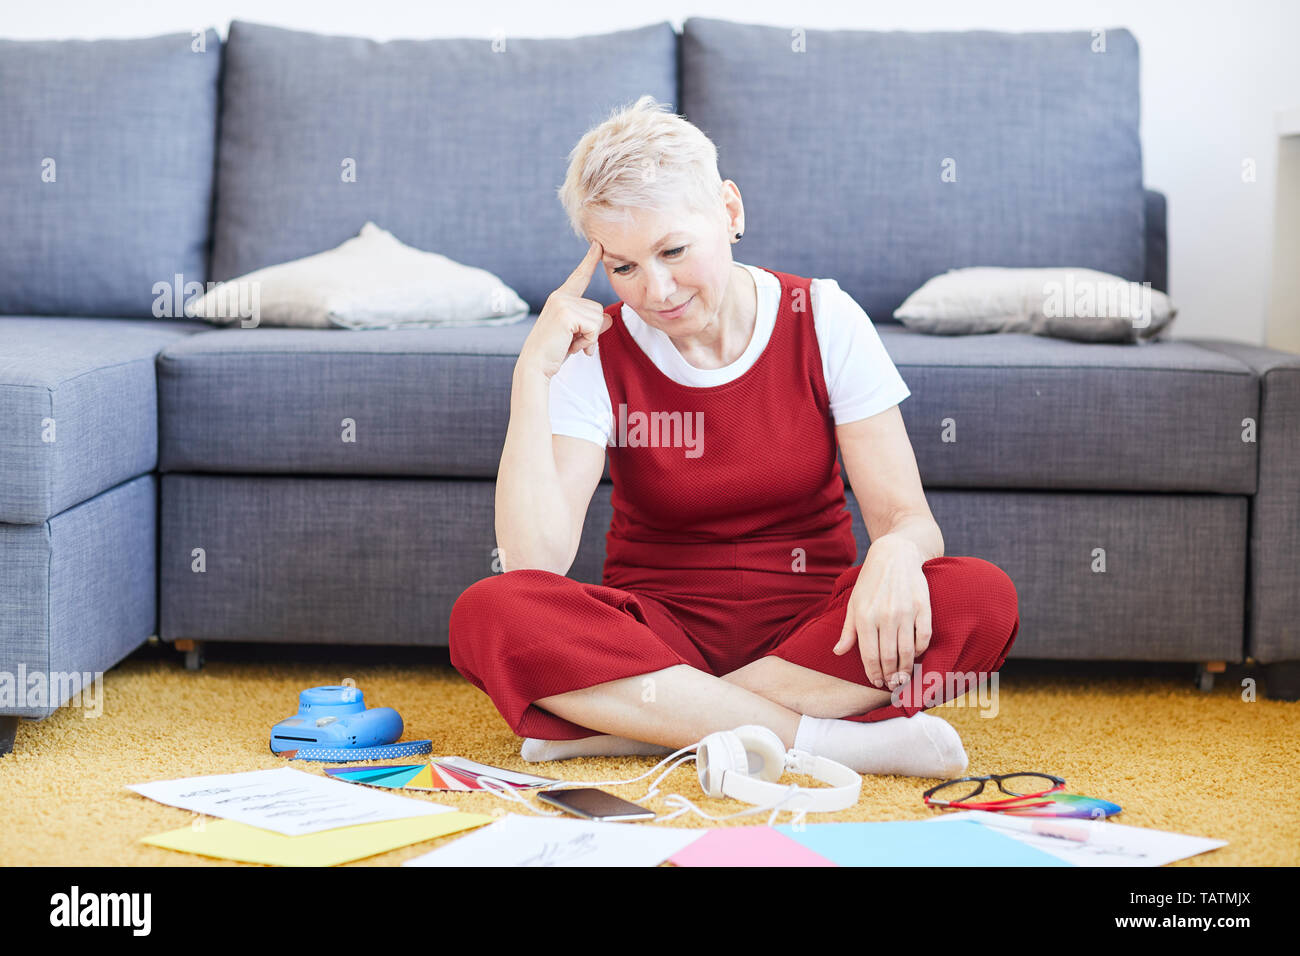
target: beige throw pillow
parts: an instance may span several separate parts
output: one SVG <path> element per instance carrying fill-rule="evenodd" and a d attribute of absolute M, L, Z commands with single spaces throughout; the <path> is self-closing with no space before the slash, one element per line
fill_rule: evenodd
<path fill-rule="evenodd" d="M 530 314 L 527 304 L 495 275 L 483 269 L 460 264 L 444 256 L 407 246 L 372 222 L 365 223 L 359 235 L 330 250 L 259 270 L 211 287 L 203 296 L 186 303 L 185 314 L 221 325 L 236 324 L 246 328 L 260 325 L 312 328 L 384 329 L 506 324 L 518 321 Z"/>
<path fill-rule="evenodd" d="M 1084 341 L 1138 343 L 1155 338 L 1165 330 L 1176 314 L 1167 295 L 1151 288 L 1149 283 L 1135 283 L 1107 273 L 1082 268 L 1028 268 L 970 267 L 950 270 L 925 282 L 893 314 L 910 329 L 930 334 L 953 335 L 1004 332 L 1022 332 Z"/>

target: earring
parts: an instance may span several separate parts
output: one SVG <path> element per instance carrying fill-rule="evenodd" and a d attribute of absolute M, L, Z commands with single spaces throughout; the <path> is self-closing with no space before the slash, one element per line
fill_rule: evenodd
<path fill-rule="evenodd" d="M 739 232 L 735 234 L 735 239 L 737 240 L 741 239 L 742 235 L 743 234 Z"/>

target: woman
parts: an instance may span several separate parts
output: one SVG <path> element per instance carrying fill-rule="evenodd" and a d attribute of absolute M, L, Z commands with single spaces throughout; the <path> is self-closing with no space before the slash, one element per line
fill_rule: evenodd
<path fill-rule="evenodd" d="M 560 197 L 575 232 L 590 242 L 586 257 L 546 302 L 514 369 L 510 418 L 496 486 L 496 532 L 504 573 L 476 582 L 459 597 L 450 616 L 450 660 L 467 679 L 489 694 L 532 760 L 666 752 L 743 724 L 767 725 L 786 743 L 869 773 L 957 777 L 969 763 L 955 729 L 922 709 L 945 700 L 919 694 L 920 674 L 985 676 L 1001 667 L 1019 629 L 1015 587 L 1003 571 L 980 558 L 943 556 L 943 538 L 929 510 L 897 404 L 910 394 L 863 311 L 837 284 L 734 263 L 730 248 L 744 233 L 744 210 L 736 184 L 719 179 L 714 145 L 699 129 L 646 96 L 589 131 L 575 147 Z M 567 578 L 608 452 L 614 509 L 600 586 Z M 872 544 L 859 567 L 837 456 L 837 445 L 866 520 Z M 620 301 L 606 308 L 582 296 L 601 261 Z"/>

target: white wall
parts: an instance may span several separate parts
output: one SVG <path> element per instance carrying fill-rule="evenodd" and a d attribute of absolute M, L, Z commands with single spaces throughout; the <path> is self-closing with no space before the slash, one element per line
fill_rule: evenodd
<path fill-rule="evenodd" d="M 992 30 L 1023 31 L 1128 27 L 1137 37 L 1141 51 L 1141 123 L 1146 185 L 1165 192 L 1169 201 L 1171 294 L 1180 311 L 1171 335 L 1214 337 L 1263 344 L 1268 326 L 1274 238 L 1273 209 L 1277 163 L 1276 113 L 1300 108 L 1300 4 L 1290 0 L 1150 0 L 1139 3 L 1022 0 L 976 3 L 965 0 L 924 0 L 895 4 L 705 0 L 632 3 L 586 0 L 563 3 L 512 0 L 475 3 L 295 0 L 120 0 L 116 3 L 0 0 L 0 36 L 15 38 L 87 38 L 154 35 L 212 26 L 224 37 L 232 17 L 324 33 L 366 36 L 381 40 L 402 37 L 568 36 L 598 33 L 669 20 L 678 30 L 686 16 L 703 16 L 810 29 Z M 1295 302 L 1274 303 L 1273 341 L 1300 342 L 1300 313 Z M 1243 182 L 1243 162 L 1254 160 L 1255 181 Z"/>

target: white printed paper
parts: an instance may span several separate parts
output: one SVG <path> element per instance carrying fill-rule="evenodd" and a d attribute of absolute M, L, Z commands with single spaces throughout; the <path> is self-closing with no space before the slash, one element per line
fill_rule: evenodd
<path fill-rule="evenodd" d="M 293 836 L 356 825 L 454 811 L 453 808 L 322 777 L 291 768 L 282 768 L 127 785 L 130 790 L 165 804 Z"/>
<path fill-rule="evenodd" d="M 936 823 L 957 820 L 971 821 L 997 828 L 999 832 L 1077 866 L 1133 867 L 1159 866 L 1227 845 L 1225 841 L 1120 824 L 1108 821 L 1078 818 L 1014 816 L 988 811 L 962 811 L 947 813 L 928 822 Z M 1048 824 L 1050 829 L 1076 837 L 1046 835 L 1034 832 L 1035 824 Z"/>
<path fill-rule="evenodd" d="M 649 823 L 617 823 L 590 821 L 574 818 L 542 818 L 509 814 L 501 820 L 466 835 L 447 845 L 405 862 L 404 866 L 550 867 L 555 866 L 655 866 L 707 833 L 707 829 L 671 828 Z"/>

